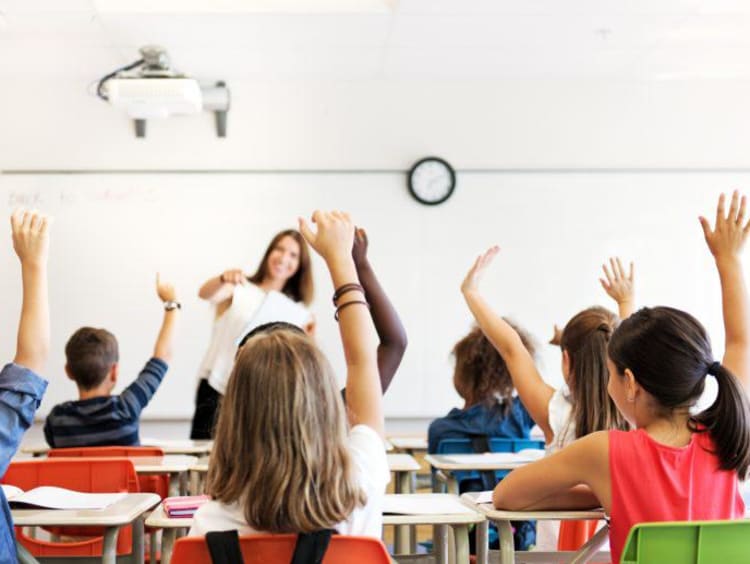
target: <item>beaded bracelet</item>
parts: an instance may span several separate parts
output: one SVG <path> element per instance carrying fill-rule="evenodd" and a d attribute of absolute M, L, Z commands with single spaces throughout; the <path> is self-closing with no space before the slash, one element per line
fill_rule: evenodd
<path fill-rule="evenodd" d="M 365 305 L 368 309 L 370 308 L 369 304 L 365 301 L 361 300 L 353 300 L 343 304 L 336 309 L 334 316 L 335 321 L 339 322 L 339 315 L 340 311 L 351 305 L 358 304 Z"/>
<path fill-rule="evenodd" d="M 351 291 L 359 291 L 363 294 L 365 293 L 363 288 L 360 284 L 356 283 L 347 283 L 335 290 L 332 300 L 335 307 L 339 299 L 345 294 Z"/>

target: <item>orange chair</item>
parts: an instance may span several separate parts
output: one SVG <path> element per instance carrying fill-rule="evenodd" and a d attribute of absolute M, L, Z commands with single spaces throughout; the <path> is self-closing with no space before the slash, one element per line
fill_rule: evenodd
<path fill-rule="evenodd" d="M 560 526 L 558 540 L 558 551 L 578 551 L 596 532 L 599 520 L 566 520 L 560 522 Z"/>
<path fill-rule="evenodd" d="M 128 446 L 104 446 L 98 447 L 54 448 L 48 452 L 48 458 L 65 457 L 164 457 L 164 451 L 158 447 Z M 138 475 L 141 492 L 158 494 L 162 498 L 169 497 L 169 475 Z"/>
<path fill-rule="evenodd" d="M 40 486 L 55 486 L 83 492 L 98 493 L 139 492 L 138 478 L 131 460 L 125 458 L 99 459 L 68 459 L 56 458 L 12 462 L 6 473 L 0 481 L 27 490 Z M 53 533 L 66 535 L 92 537 L 81 541 L 71 542 L 50 542 L 32 538 L 24 534 L 22 528 L 16 527 L 16 536 L 28 551 L 34 556 L 44 557 L 51 556 L 71 557 L 76 556 L 101 556 L 103 543 L 102 532 L 102 528 L 84 527 L 67 527 L 50 529 Z M 132 547 L 132 527 L 124 527 L 119 531 L 117 543 L 117 555 L 130 554 Z"/>
<path fill-rule="evenodd" d="M 391 560 L 382 542 L 378 539 L 368 537 L 333 535 L 323 560 L 323 564 L 390 564 Z M 240 536 L 240 544 L 245 564 L 290 563 L 298 535 L 291 534 L 279 535 L 263 535 Z M 172 564 L 211 564 L 211 559 L 204 537 L 185 537 L 176 541 L 171 561 Z"/>

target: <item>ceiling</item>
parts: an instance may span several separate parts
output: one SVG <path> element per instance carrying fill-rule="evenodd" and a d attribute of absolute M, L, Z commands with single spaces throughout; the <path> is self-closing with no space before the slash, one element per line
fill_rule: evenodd
<path fill-rule="evenodd" d="M 183 0 L 0 0 L 0 79 L 16 77 L 69 77 L 91 81 L 138 58 L 137 47 L 157 43 L 167 48 L 176 69 L 203 79 L 324 80 L 386 79 L 391 80 L 432 79 L 615 79 L 619 80 L 750 79 L 750 0 L 282 0 Z"/>

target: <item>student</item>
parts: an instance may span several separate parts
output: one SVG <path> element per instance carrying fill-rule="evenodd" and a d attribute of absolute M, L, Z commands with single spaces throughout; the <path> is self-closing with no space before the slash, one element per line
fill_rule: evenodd
<path fill-rule="evenodd" d="M 230 269 L 208 279 L 199 290 L 198 296 L 216 307 L 210 342 L 199 368 L 199 380 L 190 435 L 191 439 L 210 439 L 216 419 L 221 396 L 225 393 L 239 339 L 256 313 L 260 304 L 256 298 L 259 289 L 265 292 L 278 291 L 294 302 L 309 306 L 312 300 L 314 290 L 309 251 L 303 237 L 297 230 L 289 229 L 277 233 L 270 242 L 254 274 L 248 275 L 241 269 Z M 310 333 L 315 329 L 312 315 L 305 329 Z"/>
<path fill-rule="evenodd" d="M 580 312 L 567 323 L 559 337 L 562 350 L 562 369 L 566 385 L 557 391 L 543 380 L 536 367 L 533 357 L 525 347 L 518 333 L 501 317 L 494 313 L 479 291 L 479 280 L 499 250 L 496 245 L 478 257 L 462 284 L 462 293 L 479 326 L 503 357 L 521 401 L 543 432 L 550 452 L 554 452 L 577 438 L 599 430 L 624 427 L 624 421 L 606 391 L 608 376 L 606 361 L 606 346 L 619 320 L 615 314 L 602 307 L 591 307 Z M 632 301 L 632 278 L 624 277 L 622 281 L 608 276 L 608 284 L 616 286 L 616 295 L 621 299 L 618 303 L 623 314 L 628 314 L 628 308 Z"/>
<path fill-rule="evenodd" d="M 23 434 L 32 425 L 34 413 L 40 404 L 48 383 L 36 374 L 44 368 L 48 355 L 50 338 L 47 275 L 47 266 L 49 241 L 47 217 L 38 213 L 21 210 L 14 213 L 11 218 L 13 247 L 21 263 L 23 295 L 15 358 L 0 371 L 0 475 L 4 474 L 17 450 Z M 0 500 L 3 524 L 0 528 L 0 562 L 17 562 L 17 557 L 12 518 L 7 500 L 0 488 Z"/>
<path fill-rule="evenodd" d="M 318 231 L 314 234 L 302 219 L 299 227 L 306 240 L 326 261 L 335 289 L 334 300 L 347 366 L 347 409 L 343 405 L 331 367 L 312 340 L 298 331 L 279 330 L 259 333 L 247 340 L 238 353 L 218 418 L 211 461 L 205 490 L 214 499 L 196 511 L 190 535 L 202 535 L 210 531 L 237 529 L 240 534 L 265 533 L 305 533 L 334 528 L 340 533 L 381 537 L 382 501 L 390 477 L 383 442 L 384 425 L 374 329 L 351 253 L 355 229 L 346 213 L 317 211 L 312 215 Z"/>
<path fill-rule="evenodd" d="M 642 522 L 743 518 L 744 505 L 738 489 L 738 479 L 744 478 L 750 465 L 750 404 L 743 390 L 750 376 L 750 308 L 739 256 L 750 229 L 750 222 L 745 223 L 746 200 L 734 192 L 728 216 L 724 208 L 724 195 L 719 200 L 714 230 L 705 218 L 700 218 L 709 249 L 714 256 L 721 283 L 726 345 L 722 362 L 715 362 L 706 330 L 693 316 L 669 307 L 644 308 L 633 314 L 617 328 L 608 346 L 610 373 L 608 392 L 635 430 L 627 432 L 614 430 L 592 433 L 555 454 L 513 472 L 495 488 L 493 499 L 495 507 L 513 510 L 602 507 L 610 517 L 610 538 L 613 562 L 619 562 L 626 536 L 633 525 Z M 717 379 L 718 397 L 707 410 L 692 416 L 690 410 L 702 393 L 708 373 Z"/>
<path fill-rule="evenodd" d="M 52 448 L 119 445 L 124 446 L 139 445 L 139 420 L 141 412 L 149 402 L 163 380 L 173 353 L 173 340 L 176 322 L 181 305 L 176 300 L 175 288 L 170 284 L 161 281 L 157 274 L 156 291 L 164 306 L 164 317 L 154 348 L 153 356 L 147 363 L 136 379 L 119 395 L 111 395 L 119 375 L 119 357 L 117 341 L 113 334 L 104 329 L 82 327 L 73 334 L 66 345 L 66 374 L 78 387 L 79 399 L 56 405 L 47 416 L 44 427 L 45 438 Z"/>
<path fill-rule="evenodd" d="M 463 408 L 454 408 L 446 416 L 433 420 L 428 429 L 428 453 L 436 453 L 441 440 L 452 438 L 469 438 L 479 435 L 490 437 L 517 438 L 529 438 L 530 431 L 535 423 L 519 399 L 513 396 L 514 386 L 505 362 L 478 326 L 456 343 L 452 352 L 455 359 L 453 382 L 455 389 L 464 402 Z M 520 338 L 523 345 L 533 358 L 535 348 L 530 336 L 518 327 L 506 320 Z"/>

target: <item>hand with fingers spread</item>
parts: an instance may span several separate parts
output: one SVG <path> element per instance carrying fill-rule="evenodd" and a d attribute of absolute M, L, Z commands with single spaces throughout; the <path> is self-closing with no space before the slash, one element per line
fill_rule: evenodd
<path fill-rule="evenodd" d="M 725 212 L 725 195 L 721 194 L 718 202 L 714 227 L 712 230 L 708 220 L 703 215 L 699 218 L 704 234 L 706 242 L 712 254 L 717 262 L 727 259 L 738 257 L 745 243 L 750 227 L 750 220 L 745 224 L 746 206 L 746 196 L 740 197 L 738 191 L 734 191 L 728 213 Z"/>
<path fill-rule="evenodd" d="M 16 210 L 11 217 L 12 236 L 14 249 L 23 266 L 45 266 L 47 262 L 49 242 L 48 231 L 49 221 L 48 217 L 35 211 L 21 210 Z"/>
<path fill-rule="evenodd" d="M 600 278 L 601 285 L 607 294 L 617 302 L 621 320 L 629 317 L 634 308 L 634 265 L 631 260 L 627 274 L 619 257 L 609 258 L 610 266 L 609 268 L 606 263 L 602 266 L 604 272 L 605 278 Z"/>
<path fill-rule="evenodd" d="M 482 254 L 477 258 L 464 279 L 461 285 L 461 290 L 464 294 L 475 291 L 478 291 L 478 287 L 485 270 L 491 263 L 500 250 L 499 246 L 495 245 Z"/>
<path fill-rule="evenodd" d="M 312 221 L 317 227 L 317 232 L 313 232 L 305 219 L 299 218 L 299 230 L 310 246 L 327 262 L 347 258 L 351 260 L 355 228 L 348 214 L 340 211 L 324 212 L 317 210 L 312 214 Z"/>
<path fill-rule="evenodd" d="M 158 297 L 160 298 L 162 302 L 172 302 L 176 301 L 176 291 L 174 287 L 171 283 L 162 281 L 158 272 L 156 278 L 156 288 Z"/>

